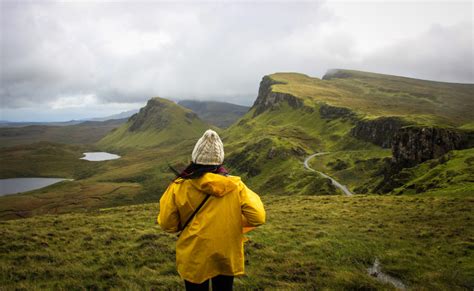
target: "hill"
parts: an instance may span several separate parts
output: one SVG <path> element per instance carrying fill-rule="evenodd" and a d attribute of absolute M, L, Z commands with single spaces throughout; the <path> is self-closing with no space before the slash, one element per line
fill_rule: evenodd
<path fill-rule="evenodd" d="M 321 102 L 338 107 L 348 108 L 352 111 L 370 119 L 386 116 L 400 117 L 408 122 L 423 125 L 432 125 L 457 127 L 468 126 L 474 122 L 474 117 L 470 113 L 474 111 L 474 84 L 462 84 L 428 81 L 403 77 L 350 70 L 338 70 L 331 70 L 321 79 L 310 77 L 302 74 L 286 73 L 277 73 L 269 76 L 269 80 L 273 85 L 271 89 L 275 92 L 286 93 L 304 99 L 306 103 Z"/>
<path fill-rule="evenodd" d="M 98 146 L 106 148 L 122 148 L 135 149 L 151 147 L 167 144 L 170 145 L 182 142 L 188 140 L 194 140 L 200 136 L 209 126 L 190 110 L 180 106 L 171 101 L 157 97 L 149 100 L 146 106 L 141 108 L 139 112 L 130 117 L 126 123 L 109 134 L 99 141 Z"/>
<path fill-rule="evenodd" d="M 183 100 L 178 102 L 178 104 L 195 112 L 200 118 L 208 123 L 221 128 L 227 128 L 245 114 L 249 109 L 249 107 L 234 104 L 225 102 L 209 101 Z"/>
<path fill-rule="evenodd" d="M 127 121 L 124 119 L 113 119 L 115 120 L 100 121 L 87 121 L 72 125 L 30 125 L 18 127 L 0 127 L 0 147 L 12 146 L 43 141 L 56 143 L 73 144 L 92 144 L 98 141 L 111 131 Z"/>
<path fill-rule="evenodd" d="M 474 106 L 474 85 L 433 82 L 371 73 L 343 70 L 335 70 L 321 79 L 295 73 L 278 73 L 266 76 L 261 81 L 258 96 L 250 111 L 239 121 L 224 132 L 229 155 L 226 161 L 233 168 L 263 190 L 275 193 L 336 193 L 335 189 L 320 176 L 315 173 L 316 178 L 301 171 L 304 158 L 316 152 L 328 152 L 335 153 L 324 158 L 328 167 L 334 167 L 331 173 L 349 185 L 352 191 L 358 193 L 387 193 L 404 184 L 395 182 L 403 170 L 441 157 L 452 150 L 466 150 L 474 145 L 474 133 L 469 128 L 474 119 L 470 113 Z M 474 185 L 469 181 L 469 189 L 474 189 Z"/>

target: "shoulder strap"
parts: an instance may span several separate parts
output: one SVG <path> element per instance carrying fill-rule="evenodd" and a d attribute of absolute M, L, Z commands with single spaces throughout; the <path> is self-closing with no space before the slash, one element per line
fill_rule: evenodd
<path fill-rule="evenodd" d="M 209 198 L 212 195 L 206 194 L 206 196 L 199 205 L 194 211 L 191 215 L 187 220 L 181 229 L 180 233 L 178 234 L 178 238 L 190 222 L 199 211 L 205 203 Z"/>

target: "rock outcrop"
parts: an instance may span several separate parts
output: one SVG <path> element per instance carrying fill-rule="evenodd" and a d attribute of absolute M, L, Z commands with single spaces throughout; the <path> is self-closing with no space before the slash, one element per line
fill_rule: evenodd
<path fill-rule="evenodd" d="M 287 102 L 291 107 L 296 109 L 304 106 L 304 102 L 299 98 L 287 93 L 277 92 L 272 91 L 271 86 L 277 84 L 284 84 L 283 82 L 279 82 L 272 79 L 269 76 L 265 76 L 260 83 L 259 92 L 258 96 L 252 107 L 255 108 L 254 117 L 266 111 L 278 108 L 282 102 Z"/>
<path fill-rule="evenodd" d="M 355 137 L 359 139 L 371 142 L 384 148 L 389 148 L 392 146 L 392 142 L 395 135 L 400 129 L 403 126 L 408 124 L 400 118 L 396 117 L 381 117 L 376 119 L 370 120 L 360 120 L 356 122 L 356 126 L 351 129 L 350 134 Z"/>
<path fill-rule="evenodd" d="M 381 170 L 384 179 L 374 188 L 374 192 L 379 193 L 387 193 L 398 187 L 402 186 L 413 178 L 409 171 L 402 170 L 405 168 L 409 168 L 426 161 L 438 158 L 443 158 L 448 151 L 470 148 L 474 146 L 474 132 L 463 131 L 452 128 L 422 127 L 411 126 L 400 128 L 393 137 L 392 146 L 392 157 Z"/>
<path fill-rule="evenodd" d="M 437 158 L 452 150 L 463 149 L 470 147 L 472 142 L 470 135 L 466 133 L 455 129 L 430 127 L 419 127 L 411 126 L 399 129 L 393 138 L 392 147 L 392 162 L 400 168 L 410 167 L 431 159 Z"/>
<path fill-rule="evenodd" d="M 348 119 L 352 119 L 356 118 L 356 114 L 351 110 L 349 108 L 332 106 L 327 104 L 321 104 L 319 111 L 321 118 L 328 119 L 334 119 L 339 118 Z"/>

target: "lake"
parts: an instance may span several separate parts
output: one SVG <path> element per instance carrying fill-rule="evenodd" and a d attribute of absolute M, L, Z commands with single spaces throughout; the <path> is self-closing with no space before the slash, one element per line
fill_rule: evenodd
<path fill-rule="evenodd" d="M 11 178 L 9 179 L 0 179 L 0 196 L 25 192 L 45 187 L 65 180 L 69 180 L 70 179 L 56 178 Z"/>
<path fill-rule="evenodd" d="M 121 157 L 118 155 L 112 154 L 105 152 L 88 152 L 84 153 L 85 156 L 79 159 L 82 159 L 90 161 L 102 161 L 109 160 L 118 159 Z"/>

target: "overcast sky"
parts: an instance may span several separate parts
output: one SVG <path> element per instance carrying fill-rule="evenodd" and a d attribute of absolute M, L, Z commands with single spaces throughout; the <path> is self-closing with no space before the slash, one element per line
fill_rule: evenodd
<path fill-rule="evenodd" d="M 181 99 L 221 100 L 250 106 L 256 97 L 259 83 L 264 74 L 292 70 L 320 78 L 330 68 L 356 69 L 440 81 L 474 83 L 473 38 L 473 2 L 412 2 L 408 1 L 390 2 L 275 2 L 185 2 L 177 3 L 149 1 L 132 2 L 78 1 L 58 2 L 1 0 L 1 77 L 1 120 L 26 121 L 65 120 L 105 116 L 142 106 L 152 96 Z"/>

